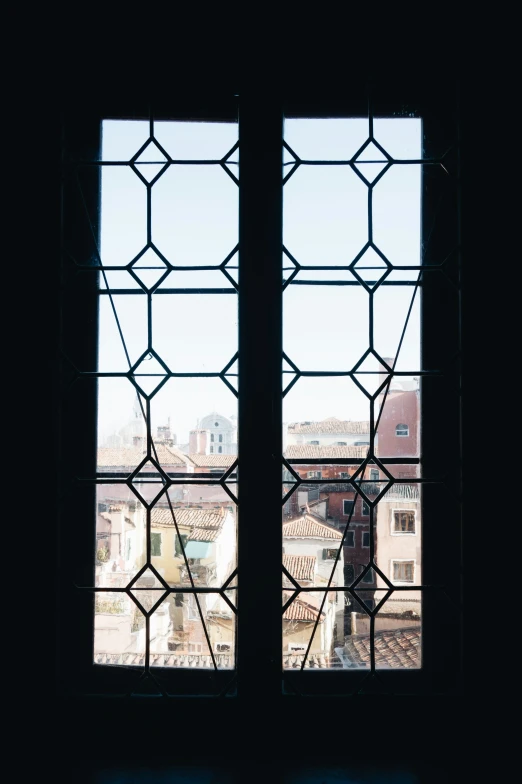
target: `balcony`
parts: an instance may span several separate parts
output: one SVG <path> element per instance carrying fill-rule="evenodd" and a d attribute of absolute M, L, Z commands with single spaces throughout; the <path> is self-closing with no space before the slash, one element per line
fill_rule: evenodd
<path fill-rule="evenodd" d="M 189 567 L 195 586 L 211 586 L 215 584 L 217 579 L 217 567 L 215 563 L 203 565 L 199 564 L 191 564 L 189 558 Z M 185 565 L 180 568 L 180 578 L 183 583 L 190 582 L 190 576 Z"/>

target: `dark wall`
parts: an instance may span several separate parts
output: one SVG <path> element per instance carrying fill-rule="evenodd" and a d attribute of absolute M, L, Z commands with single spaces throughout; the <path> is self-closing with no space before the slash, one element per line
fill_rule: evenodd
<path fill-rule="evenodd" d="M 178 716 L 170 704 L 136 702 L 126 705 L 95 700 L 60 700 L 55 693 L 54 632 L 60 617 L 53 609 L 52 575 L 44 567 L 54 562 L 56 498 L 57 359 L 60 223 L 60 111 L 97 104 L 115 90 L 118 97 L 133 95 L 137 104 L 144 104 L 160 88 L 172 90 L 175 59 L 169 70 L 152 73 L 141 60 L 142 74 L 133 81 L 128 74 L 137 72 L 136 63 L 111 65 L 108 71 L 87 62 L 83 48 L 73 58 L 70 40 L 66 56 L 36 61 L 31 88 L 23 78 L 20 90 L 23 107 L 19 130 L 29 164 L 24 182 L 28 220 L 15 257 L 24 263 L 19 285 L 29 289 L 22 306 L 31 317 L 18 319 L 17 335 L 24 350 L 30 347 L 31 381 L 16 392 L 22 413 L 34 410 L 38 400 L 40 439 L 46 433 L 40 473 L 24 486 L 26 494 L 36 492 L 40 500 L 31 533 L 34 562 L 27 599 L 31 601 L 33 629 L 24 631 L 25 663 L 17 668 L 26 690 L 18 699 L 31 749 L 40 766 L 53 780 L 110 782 L 145 781 L 282 781 L 303 784 L 314 781 L 380 782 L 453 781 L 479 752 L 473 739 L 493 688 L 493 671 L 484 668 L 482 651 L 491 652 L 491 627 L 480 614 L 472 585 L 484 518 L 470 489 L 466 490 L 465 628 L 464 675 L 460 694 L 437 698 L 380 697 L 370 702 L 331 699 L 327 712 L 315 710 L 313 703 L 289 710 L 285 715 L 256 715 L 251 706 L 224 702 L 219 724 L 212 728 L 195 703 Z M 485 126 L 477 127 L 477 110 L 484 87 L 481 71 L 451 62 L 444 67 L 439 62 L 423 73 L 427 86 L 461 77 L 463 131 L 463 212 L 465 287 L 464 300 L 464 412 L 465 476 L 472 485 L 473 455 L 484 449 L 475 416 L 483 417 L 488 403 L 478 397 L 476 367 L 480 367 L 496 316 L 485 271 L 490 260 L 488 199 L 482 199 L 488 174 L 482 163 L 487 132 Z M 224 83 L 244 86 L 264 76 L 265 85 L 284 83 L 268 66 L 264 75 L 250 59 L 246 69 L 224 77 Z M 219 63 L 201 57 L 189 76 L 187 69 L 176 72 L 197 87 L 205 86 L 205 64 L 216 72 Z M 306 89 L 321 91 L 335 82 L 335 69 L 324 68 L 307 77 Z M 374 55 L 373 68 L 391 66 Z M 484 324 L 483 301 L 488 300 L 488 324 Z M 60 52 L 59 36 L 52 40 Z M 208 766 L 197 772 L 195 763 Z M 505 660 L 505 650 L 495 661 Z"/>

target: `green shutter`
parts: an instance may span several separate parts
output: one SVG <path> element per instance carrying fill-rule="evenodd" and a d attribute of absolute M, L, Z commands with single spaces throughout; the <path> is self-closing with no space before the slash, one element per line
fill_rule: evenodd
<path fill-rule="evenodd" d="M 151 556 L 161 556 L 161 533 L 151 533 Z"/>

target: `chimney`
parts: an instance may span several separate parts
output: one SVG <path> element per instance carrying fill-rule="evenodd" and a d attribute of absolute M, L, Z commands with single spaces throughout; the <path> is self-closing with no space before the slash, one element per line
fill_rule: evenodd
<path fill-rule="evenodd" d="M 208 438 L 208 430 L 195 429 L 190 431 L 189 436 L 189 454 L 207 454 Z"/>
<path fill-rule="evenodd" d="M 351 614 L 351 621 L 350 625 L 351 629 L 351 634 L 353 635 L 357 633 L 357 622 L 356 624 L 357 618 L 357 613 L 352 611 Z"/>

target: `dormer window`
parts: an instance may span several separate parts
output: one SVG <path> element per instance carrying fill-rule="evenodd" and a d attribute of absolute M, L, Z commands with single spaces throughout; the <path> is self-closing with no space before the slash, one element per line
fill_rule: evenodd
<path fill-rule="evenodd" d="M 409 436 L 409 426 L 406 424 L 397 424 L 396 429 L 396 436 L 402 437 L 406 437 Z"/>

